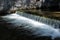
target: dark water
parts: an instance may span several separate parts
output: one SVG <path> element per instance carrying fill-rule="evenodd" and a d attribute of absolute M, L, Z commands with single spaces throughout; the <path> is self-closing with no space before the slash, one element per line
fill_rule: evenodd
<path fill-rule="evenodd" d="M 0 28 L 1 26 L 0 31 L 0 38 L 1 36 L 0 40 L 52 40 L 56 38 L 60 38 L 60 31 L 58 26 L 60 25 L 58 24 L 57 28 L 54 27 L 56 26 L 51 25 L 46 22 L 42 21 L 43 20 L 46 18 L 39 17 L 40 19 L 40 21 L 38 21 L 37 17 L 38 19 L 38 16 L 30 15 L 31 14 L 27 15 L 29 14 L 26 15 L 26 12 L 23 16 L 23 14 L 19 14 L 20 13 L 24 13 L 22 12 L 18 12 L 18 14 L 12 14 L 7 15 L 3 16 L 0 16 Z M 55 19 L 56 23 L 59 23 L 60 22 L 60 21 L 56 20 Z M 47 19 L 46 20 L 51 22 L 48 23 L 52 22 L 49 20 L 53 20 L 51 19 Z M 27 18 L 27 16 L 28 16 L 28 17 Z M 36 21 L 36 19 L 37 19 L 37 20 Z"/>

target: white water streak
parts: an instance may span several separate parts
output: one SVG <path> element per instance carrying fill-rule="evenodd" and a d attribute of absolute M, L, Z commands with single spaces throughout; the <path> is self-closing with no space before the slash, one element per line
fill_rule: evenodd
<path fill-rule="evenodd" d="M 52 36 L 52 40 L 53 39 L 57 37 L 60 37 L 60 33 L 59 29 L 56 29 L 49 25 L 39 22 L 33 20 L 19 15 L 17 14 L 9 14 L 11 15 L 2 16 L 2 19 L 3 17 L 5 21 L 6 19 L 9 23 L 13 23 L 15 26 L 19 26 L 23 25 L 25 29 L 26 27 L 26 29 L 30 29 L 34 32 L 32 34 L 36 36 Z M 9 21 L 10 20 L 12 21 Z"/>

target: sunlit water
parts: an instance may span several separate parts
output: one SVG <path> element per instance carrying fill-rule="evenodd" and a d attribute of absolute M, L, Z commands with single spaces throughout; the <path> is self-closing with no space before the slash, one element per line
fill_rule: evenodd
<path fill-rule="evenodd" d="M 3 19 L 7 21 L 7 23 L 12 23 L 14 27 L 18 27 L 19 29 L 19 26 L 23 26 L 24 29 L 27 29 L 32 31 L 33 33 L 31 34 L 37 36 L 35 37 L 44 36 L 51 36 L 52 38 L 53 39 L 57 37 L 60 37 L 60 33 L 59 29 L 54 28 L 54 27 L 41 22 L 39 22 L 35 20 L 22 16 L 18 14 L 9 14 L 11 15 L 2 16 Z M 28 14 L 28 16 L 29 16 L 29 15 Z"/>

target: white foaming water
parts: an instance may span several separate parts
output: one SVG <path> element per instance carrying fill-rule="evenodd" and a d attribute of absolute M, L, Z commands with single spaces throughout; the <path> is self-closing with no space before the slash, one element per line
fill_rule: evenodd
<path fill-rule="evenodd" d="M 10 23 L 12 23 L 16 26 L 14 27 L 18 26 L 22 26 L 20 25 L 24 26 L 22 27 L 28 29 L 32 31 L 33 31 L 33 33 L 31 33 L 37 37 L 42 36 L 51 36 L 52 38 L 53 39 L 57 37 L 60 37 L 60 33 L 59 29 L 56 29 L 49 25 L 35 21 L 31 19 L 21 16 L 17 14 L 9 14 L 11 15 L 2 16 L 2 18 L 5 18 L 3 19 Z M 12 21 L 9 21 L 10 20 Z"/>

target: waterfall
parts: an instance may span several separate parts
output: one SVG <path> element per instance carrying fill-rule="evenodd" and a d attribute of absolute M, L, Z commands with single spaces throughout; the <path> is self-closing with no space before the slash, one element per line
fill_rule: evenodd
<path fill-rule="evenodd" d="M 22 16 L 32 19 L 36 21 L 40 22 L 53 26 L 55 28 L 59 29 L 60 27 L 60 21 L 58 20 L 47 18 L 34 15 L 30 14 L 17 11 L 16 13 Z"/>
<path fill-rule="evenodd" d="M 59 29 L 54 28 L 53 26 L 47 25 L 50 24 L 53 25 L 50 23 L 49 22 L 52 22 L 52 21 L 48 21 L 47 19 L 43 19 L 43 17 L 35 16 L 29 14 L 24 14 L 22 12 L 18 12 L 19 14 L 9 14 L 10 15 L 2 16 L 3 20 L 5 20 L 7 23 L 11 23 L 9 25 L 7 25 L 9 28 L 14 28 L 17 27 L 17 29 L 22 29 L 23 28 L 23 29 L 26 29 L 26 31 L 28 30 L 30 30 L 31 33 L 23 31 L 22 33 L 24 32 L 25 34 L 22 35 L 30 35 L 31 36 L 31 35 L 35 35 L 35 37 L 40 37 L 40 36 L 51 36 L 53 40 L 53 39 L 57 37 L 60 37 L 60 32 Z M 58 23 L 59 21 L 56 20 L 56 21 Z M 47 20 L 46 23 L 45 20 Z M 21 25 L 22 27 L 20 27 Z M 9 26 L 9 25 L 11 25 Z M 26 33 L 28 33 L 26 34 Z M 21 14 L 20 13 L 21 13 Z M 19 15 L 20 14 L 20 15 Z M 39 19 L 38 19 L 39 18 Z M 50 20 L 50 19 L 49 19 Z M 43 22 L 44 22 L 44 23 Z M 54 23 L 54 22 L 53 23 Z M 48 24 L 47 24 L 48 23 Z M 56 24 L 55 24 L 56 25 Z M 21 30 L 20 30 L 21 31 Z M 21 32 L 20 32 L 21 33 Z M 32 33 L 32 34 L 31 34 Z"/>

